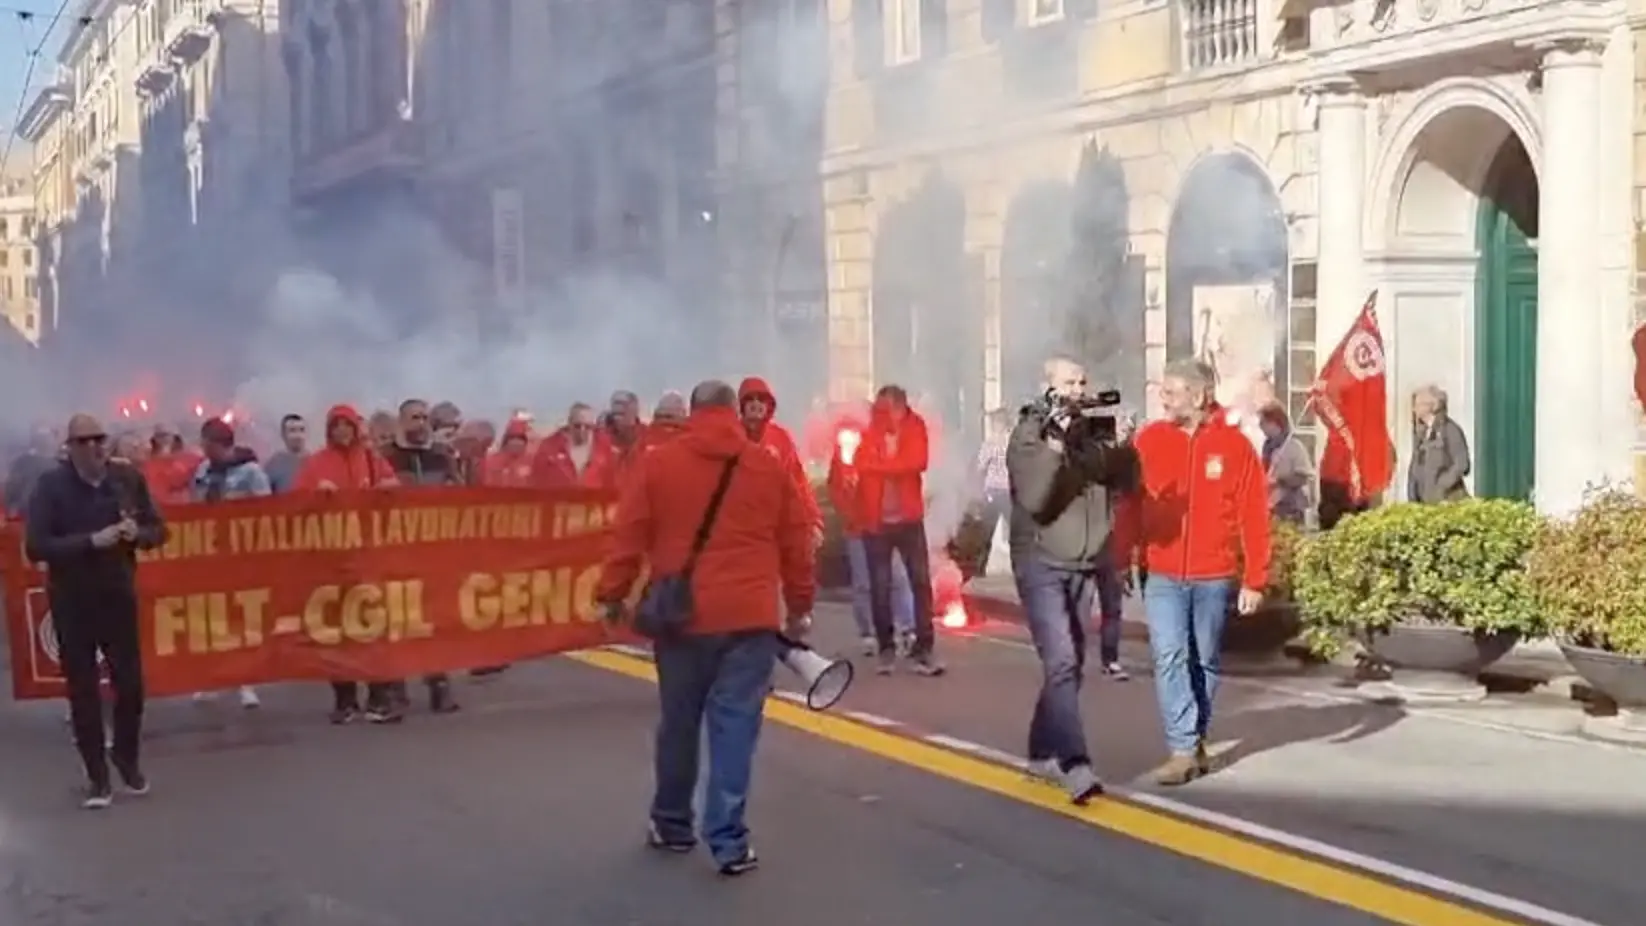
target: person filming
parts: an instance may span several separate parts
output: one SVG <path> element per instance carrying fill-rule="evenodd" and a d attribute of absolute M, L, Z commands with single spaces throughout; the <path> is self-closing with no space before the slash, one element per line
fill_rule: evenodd
<path fill-rule="evenodd" d="M 1086 623 L 1092 613 L 1102 570 L 1108 568 L 1108 542 L 1113 524 L 1110 508 L 1110 488 L 1125 481 L 1133 467 L 1131 452 L 1117 440 L 1115 410 L 1119 395 L 1088 396 L 1085 368 L 1069 358 L 1054 358 L 1045 364 L 1046 391 L 1040 400 L 1024 408 L 1007 444 L 1006 464 L 1011 502 L 1009 536 L 1014 579 L 1043 671 L 1043 683 L 1030 720 L 1028 756 L 1036 774 L 1061 782 L 1072 801 L 1081 805 L 1104 790 L 1093 768 L 1080 714 L 1079 700 L 1085 665 Z"/>

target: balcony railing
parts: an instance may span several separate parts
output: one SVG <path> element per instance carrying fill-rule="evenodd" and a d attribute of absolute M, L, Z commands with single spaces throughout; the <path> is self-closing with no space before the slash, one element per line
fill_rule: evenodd
<path fill-rule="evenodd" d="M 1259 0 L 1180 0 L 1181 5 L 1184 65 L 1189 69 L 1196 70 L 1237 64 L 1258 58 L 1261 53 L 1259 46 Z"/>
<path fill-rule="evenodd" d="M 172 15 L 163 28 L 163 47 L 168 55 L 180 61 L 189 62 L 195 61 L 209 49 L 215 30 L 215 17 L 205 11 L 203 0 L 185 0 L 176 4 Z"/>

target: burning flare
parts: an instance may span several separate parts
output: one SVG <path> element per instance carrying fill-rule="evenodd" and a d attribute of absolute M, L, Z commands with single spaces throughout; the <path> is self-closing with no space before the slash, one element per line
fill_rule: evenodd
<path fill-rule="evenodd" d="M 854 465 L 855 455 L 862 442 L 862 434 L 857 430 L 850 428 L 842 428 L 837 435 L 837 444 L 840 454 L 841 462 L 846 466 Z"/>

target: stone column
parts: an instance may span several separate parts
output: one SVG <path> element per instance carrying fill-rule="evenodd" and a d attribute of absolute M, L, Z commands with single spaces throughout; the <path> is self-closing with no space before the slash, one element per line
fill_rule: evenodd
<path fill-rule="evenodd" d="M 1603 333 L 1599 297 L 1599 138 L 1601 38 L 1597 36 L 1562 37 L 1536 46 L 1542 54 L 1542 89 L 1543 153 L 1540 175 L 1538 250 L 1538 296 L 1535 500 L 1540 511 L 1561 515 L 1579 508 L 1587 484 L 1601 474 L 1595 467 L 1604 448 L 1601 411 L 1605 388 L 1599 354 Z"/>
<path fill-rule="evenodd" d="M 1312 88 L 1318 105 L 1318 262 L 1316 347 L 1321 363 L 1345 335 L 1366 298 L 1363 246 L 1366 128 L 1366 101 L 1355 81 L 1345 79 L 1318 84 Z"/>

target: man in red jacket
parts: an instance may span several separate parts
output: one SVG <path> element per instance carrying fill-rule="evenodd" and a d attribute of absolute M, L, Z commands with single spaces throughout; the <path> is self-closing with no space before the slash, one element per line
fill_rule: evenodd
<path fill-rule="evenodd" d="M 1182 785 L 1211 770 L 1205 747 L 1218 680 L 1221 637 L 1233 603 L 1241 615 L 1254 611 L 1261 602 L 1271 555 L 1265 470 L 1248 437 L 1227 422 L 1212 398 L 1216 374 L 1204 363 L 1185 361 L 1169 365 L 1159 390 L 1166 419 L 1150 423 L 1138 433 L 1134 443 L 1142 471 L 1135 505 L 1121 511 L 1136 522 L 1117 531 L 1135 547 L 1120 565 L 1138 564 L 1148 569 L 1144 597 L 1159 707 L 1171 757 L 1156 773 L 1161 785 Z"/>
<path fill-rule="evenodd" d="M 924 475 L 928 467 L 928 436 L 925 421 L 911 410 L 906 392 L 900 386 L 888 385 L 878 391 L 869 425 L 854 456 L 841 474 L 855 499 L 855 519 L 861 527 L 870 582 L 871 610 L 879 654 L 878 673 L 889 674 L 896 669 L 897 655 L 893 623 L 891 572 L 894 552 L 904 561 L 913 597 L 915 641 L 909 652 L 917 675 L 940 676 L 946 669 L 934 656 L 933 606 L 928 543 L 924 526 Z"/>
<path fill-rule="evenodd" d="M 777 405 L 773 391 L 762 378 L 750 377 L 743 380 L 739 388 L 739 398 L 742 421 L 750 440 L 767 451 L 781 463 L 795 482 L 808 513 L 809 523 L 813 524 L 814 542 L 820 543 L 823 529 L 823 518 L 808 476 L 791 433 L 774 419 Z"/>
<path fill-rule="evenodd" d="M 619 465 L 618 453 L 605 431 L 597 426 L 595 412 L 591 406 L 580 402 L 573 405 L 568 414 L 567 424 L 540 443 L 533 464 L 533 477 L 537 488 L 586 487 L 615 487 Z"/>

